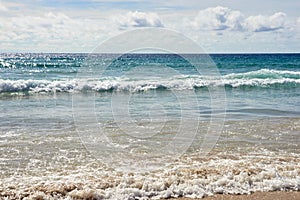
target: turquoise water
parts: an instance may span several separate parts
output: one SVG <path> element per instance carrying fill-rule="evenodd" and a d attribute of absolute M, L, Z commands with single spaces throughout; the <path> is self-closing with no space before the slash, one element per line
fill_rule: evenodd
<path fill-rule="evenodd" d="M 246 193 L 265 190 L 300 190 L 300 168 L 299 164 L 300 140 L 300 54 L 211 54 L 209 65 L 203 62 L 203 55 L 187 55 L 193 62 L 202 64 L 203 72 L 198 70 L 186 60 L 177 55 L 165 54 L 127 54 L 112 60 L 113 55 L 61 54 L 0 54 L 0 150 L 1 154 L 0 167 L 0 190 L 8 193 L 0 193 L 0 198 L 7 196 L 16 197 L 40 195 L 47 199 L 82 198 L 92 196 L 101 199 L 157 198 L 193 195 L 199 197 L 215 193 Z M 203 148 L 208 150 L 207 158 L 202 160 Z M 218 73 L 208 73 L 211 67 L 217 67 Z M 207 171 L 212 172 L 203 176 L 195 171 Z M 36 191 L 29 195 L 28 190 Z M 21 187 L 11 187 L 17 184 Z M 249 170 L 255 171 L 252 175 Z"/>
<path fill-rule="evenodd" d="M 191 66 L 188 62 L 176 55 L 126 55 L 114 61 L 96 81 L 82 85 L 78 85 L 77 74 L 87 55 L 81 54 L 2 54 L 0 62 L 0 95 L 3 107 L 13 112 L 14 108 L 7 108 L 11 102 L 6 99 L 26 98 L 28 99 L 35 98 L 41 94 L 51 99 L 58 95 L 67 96 L 75 92 L 96 91 L 98 95 L 107 92 L 127 92 L 134 93 L 157 90 L 162 97 L 170 91 L 181 91 L 194 90 L 201 99 L 205 99 L 205 92 L 209 86 L 216 87 L 226 87 L 227 119 L 244 119 L 260 117 L 270 117 L 299 116 L 300 108 L 299 98 L 300 92 L 300 54 L 264 54 L 210 55 L 220 73 L 220 77 L 210 77 L 210 81 Z M 155 76 L 147 78 L 152 66 L 165 66 L 176 71 L 177 75 L 171 74 L 159 79 Z M 131 74 L 131 81 L 126 74 L 138 66 L 142 66 L 147 72 L 144 77 L 141 72 L 140 77 L 135 77 Z M 108 60 L 109 56 L 99 58 L 104 62 Z M 207 114 L 208 110 L 197 108 L 201 112 Z M 193 54 L 192 58 L 197 62 L 197 56 Z M 55 99 L 56 103 L 60 103 L 59 99 Z M 29 105 L 35 108 L 34 103 Z M 166 97 L 164 101 L 169 101 Z M 52 106 L 46 104 L 45 107 Z"/>

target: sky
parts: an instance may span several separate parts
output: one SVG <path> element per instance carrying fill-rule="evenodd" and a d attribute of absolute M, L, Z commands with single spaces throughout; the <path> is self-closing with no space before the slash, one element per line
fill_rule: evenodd
<path fill-rule="evenodd" d="M 18 0 L 0 0 L 0 52 L 90 52 L 102 42 L 125 31 L 147 27 L 165 28 L 179 32 L 192 39 L 208 53 L 234 53 L 281 52 L 300 52 L 300 0 L 294 0 L 219 0 L 125 0 Z"/>

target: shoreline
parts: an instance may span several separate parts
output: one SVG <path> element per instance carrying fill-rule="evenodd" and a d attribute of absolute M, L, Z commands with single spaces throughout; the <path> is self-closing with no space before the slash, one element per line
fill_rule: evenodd
<path fill-rule="evenodd" d="M 178 198 L 169 198 L 172 200 L 280 200 L 285 199 L 292 200 L 296 200 L 300 199 L 300 191 L 270 191 L 268 192 L 256 192 L 249 194 L 240 194 L 242 195 L 234 194 L 216 194 L 212 196 L 207 196 L 201 199 L 197 198 L 180 197 Z"/>

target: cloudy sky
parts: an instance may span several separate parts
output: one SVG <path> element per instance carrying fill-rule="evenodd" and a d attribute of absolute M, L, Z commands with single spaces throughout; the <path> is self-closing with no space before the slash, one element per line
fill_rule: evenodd
<path fill-rule="evenodd" d="M 128 30 L 144 27 L 162 27 L 178 31 L 197 42 L 206 52 L 300 52 L 300 0 L 294 0 L 186 0 L 110 0 L 0 0 L 0 52 L 90 52 L 104 40 Z"/>

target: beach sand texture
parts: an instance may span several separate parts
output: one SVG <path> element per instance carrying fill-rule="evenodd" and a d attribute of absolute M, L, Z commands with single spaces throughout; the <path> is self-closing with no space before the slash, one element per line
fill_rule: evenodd
<path fill-rule="evenodd" d="M 287 191 L 276 191 L 274 192 L 256 192 L 249 195 L 233 195 L 219 194 L 203 198 L 205 200 L 299 200 L 300 198 L 300 192 L 294 191 L 291 192 Z M 173 200 L 194 200 L 196 199 L 188 198 L 174 198 Z"/>

